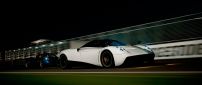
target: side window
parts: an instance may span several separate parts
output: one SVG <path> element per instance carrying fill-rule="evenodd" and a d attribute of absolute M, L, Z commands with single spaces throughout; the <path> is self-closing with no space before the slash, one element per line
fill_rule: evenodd
<path fill-rule="evenodd" d="M 107 45 L 108 44 L 103 41 L 99 40 L 94 40 L 96 41 L 92 41 L 88 43 L 81 47 L 106 47 Z"/>
<path fill-rule="evenodd" d="M 103 47 L 102 41 L 98 41 L 94 43 L 94 47 Z"/>
<path fill-rule="evenodd" d="M 96 42 L 97 41 L 92 41 L 90 42 L 89 42 L 83 46 L 81 47 L 94 47 Z"/>
<path fill-rule="evenodd" d="M 94 45 L 91 47 L 105 47 L 109 45 L 107 45 L 108 43 L 107 42 L 102 40 L 97 40 L 99 41 L 95 41 L 92 45 Z"/>
<path fill-rule="evenodd" d="M 100 41 L 97 43 L 97 47 L 104 47 L 108 46 L 108 42 L 106 41 Z"/>

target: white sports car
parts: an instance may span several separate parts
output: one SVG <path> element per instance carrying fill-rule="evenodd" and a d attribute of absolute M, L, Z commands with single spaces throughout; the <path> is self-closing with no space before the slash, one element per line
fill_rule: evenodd
<path fill-rule="evenodd" d="M 130 62 L 135 62 L 135 60 L 143 62 L 147 61 L 148 62 L 153 62 L 154 60 L 154 54 L 152 50 L 146 46 L 141 45 L 133 46 L 127 45 L 121 42 L 114 40 L 106 39 L 102 39 L 104 40 L 94 40 L 87 43 L 81 47 L 77 49 L 67 49 L 62 51 L 58 54 L 60 66 L 62 68 L 66 68 L 70 66 L 69 62 L 73 61 L 77 62 L 81 62 L 90 64 L 107 68 L 112 67 L 119 66 L 125 63 Z"/>

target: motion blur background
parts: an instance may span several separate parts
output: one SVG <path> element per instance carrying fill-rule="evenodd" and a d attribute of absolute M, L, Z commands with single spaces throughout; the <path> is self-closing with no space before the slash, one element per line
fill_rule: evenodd
<path fill-rule="evenodd" d="M 142 24 L 155 21 L 181 16 L 201 12 L 201 3 L 196 1 L 185 1 L 181 2 L 173 1 L 149 1 L 145 2 L 130 0 L 125 0 L 123 1 L 70 1 L 63 3 L 55 3 L 53 4 L 48 2 L 42 3 L 44 2 L 5 2 L 2 9 L 2 13 L 0 37 L 1 40 L 0 45 L 0 50 L 4 50 L 21 48 L 30 46 L 30 42 L 39 39 L 43 38 L 52 40 L 56 41 L 86 35 L 101 32 L 112 30 L 135 25 Z"/>

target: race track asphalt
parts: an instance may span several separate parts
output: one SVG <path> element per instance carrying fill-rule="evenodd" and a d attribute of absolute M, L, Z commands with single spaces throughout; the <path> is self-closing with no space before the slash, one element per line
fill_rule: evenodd
<path fill-rule="evenodd" d="M 0 84 L 3 85 L 193 85 L 197 84 L 199 85 L 201 84 L 202 76 L 202 58 L 194 58 L 190 59 L 183 59 L 167 60 L 155 61 L 155 64 L 150 65 L 144 64 L 139 64 L 131 66 L 121 67 L 111 68 L 107 69 L 93 66 L 75 66 L 70 69 L 61 69 L 57 67 L 50 67 L 42 69 L 34 68 L 30 69 L 26 69 L 22 67 L 9 68 L 1 67 L 0 71 Z"/>

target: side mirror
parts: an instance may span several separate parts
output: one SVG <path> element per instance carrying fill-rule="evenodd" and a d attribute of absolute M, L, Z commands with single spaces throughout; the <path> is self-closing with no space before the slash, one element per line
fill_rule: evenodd
<path fill-rule="evenodd" d="M 77 53 L 80 49 L 81 48 L 77 48 Z"/>

